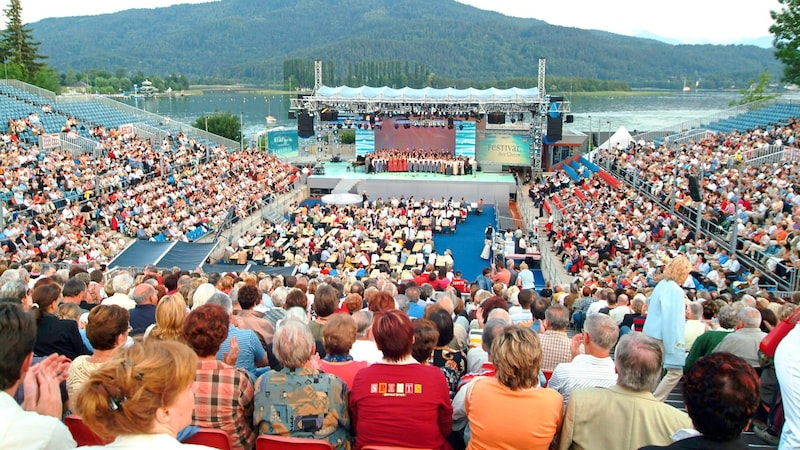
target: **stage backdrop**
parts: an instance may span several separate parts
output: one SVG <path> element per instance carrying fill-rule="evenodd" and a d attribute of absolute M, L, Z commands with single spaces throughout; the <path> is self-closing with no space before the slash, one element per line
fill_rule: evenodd
<path fill-rule="evenodd" d="M 528 166 L 531 164 L 530 153 L 530 137 L 527 135 L 503 134 L 495 134 L 479 131 L 477 134 L 477 158 L 480 163 L 489 163 L 513 166 Z"/>

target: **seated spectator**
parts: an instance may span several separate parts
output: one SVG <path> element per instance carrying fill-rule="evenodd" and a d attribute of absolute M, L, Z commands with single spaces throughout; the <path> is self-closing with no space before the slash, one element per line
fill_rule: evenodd
<path fill-rule="evenodd" d="M 611 351 L 617 343 L 619 332 L 615 322 L 610 317 L 603 314 L 595 314 L 587 318 L 583 334 L 577 334 L 573 337 L 570 348 L 573 358 L 571 362 L 565 362 L 558 365 L 549 380 L 548 387 L 557 391 L 562 395 L 566 404 L 572 392 L 579 388 L 596 387 L 610 387 L 617 383 L 617 375 L 614 363 L 610 356 Z"/>
<path fill-rule="evenodd" d="M 435 323 L 427 319 L 421 318 L 413 320 L 414 328 L 414 342 L 412 348 L 412 355 L 416 361 L 423 365 L 428 364 L 432 361 L 433 353 L 438 341 L 439 333 Z"/>
<path fill-rule="evenodd" d="M 356 339 L 357 331 L 356 321 L 349 315 L 344 313 L 331 314 L 325 323 L 323 331 L 323 343 L 325 350 L 325 356 L 318 361 L 318 369 L 323 372 L 335 375 L 344 381 L 348 388 L 352 386 L 353 379 L 358 371 L 369 364 L 364 361 L 354 361 L 349 352 Z"/>
<path fill-rule="evenodd" d="M 86 335 L 94 351 L 92 355 L 81 355 L 75 358 L 70 365 L 69 376 L 67 380 L 67 389 L 70 401 L 73 401 L 78 390 L 94 371 L 116 355 L 118 349 L 122 348 L 128 342 L 129 326 L 129 312 L 123 308 L 115 305 L 99 305 L 90 311 L 86 328 Z"/>
<path fill-rule="evenodd" d="M 374 339 L 372 331 L 374 316 L 372 312 L 367 310 L 355 311 L 352 316 L 356 322 L 357 328 L 357 337 L 350 350 L 350 354 L 355 361 L 365 361 L 371 364 L 381 361 L 383 358 L 383 354 L 379 349 Z"/>
<path fill-rule="evenodd" d="M 18 449 L 57 450 L 75 448 L 76 443 L 67 427 L 61 422 L 62 406 L 59 384 L 66 376 L 67 362 L 55 355 L 49 356 L 35 365 L 32 365 L 34 343 L 36 338 L 36 326 L 35 319 L 23 310 L 20 305 L 6 302 L 0 302 L 0 339 L 3 343 L 0 347 L 0 385 L 0 433 L 3 448 Z M 20 407 L 13 397 L 21 385 L 26 393 L 34 392 L 39 395 L 28 395 Z"/>
<path fill-rule="evenodd" d="M 122 350 L 117 357 L 109 361 L 93 373 L 77 394 L 75 405 L 77 412 L 89 428 L 103 439 L 116 439 L 107 447 L 118 449 L 156 448 L 184 448 L 176 439 L 179 432 L 191 423 L 195 400 L 193 387 L 197 365 L 197 358 L 193 351 L 184 344 L 170 341 L 149 340 L 144 343 Z M 92 449 L 107 448 L 104 446 L 82 447 Z"/>
<path fill-rule="evenodd" d="M 187 313 L 186 305 L 183 299 L 178 295 L 166 295 L 160 299 L 156 309 L 156 323 L 145 332 L 145 337 L 160 340 L 173 340 L 182 341 L 181 335 L 184 323 Z"/>
<path fill-rule="evenodd" d="M 759 344 L 767 334 L 760 329 L 761 321 L 761 313 L 755 308 L 749 306 L 742 309 L 739 314 L 739 321 L 736 331 L 725 336 L 714 349 L 713 352 L 729 352 L 744 359 L 752 366 L 760 368 L 759 355 Z"/>
<path fill-rule="evenodd" d="M 759 399 L 759 379 L 754 369 L 743 359 L 729 353 L 715 353 L 697 360 L 685 375 L 683 383 L 683 395 L 686 408 L 697 435 L 682 439 L 666 446 L 646 446 L 642 450 L 671 449 L 723 449 L 748 448 L 747 444 L 741 440 L 741 434 L 748 425 L 758 405 Z"/>
<path fill-rule="evenodd" d="M 444 309 L 432 306 L 426 312 L 426 318 L 436 324 L 439 335 L 436 346 L 433 352 L 432 364 L 440 369 L 447 379 L 451 398 L 454 396 L 460 379 L 466 372 L 466 357 L 462 351 L 451 348 L 450 344 L 454 337 L 454 325 L 451 315 Z"/>
<path fill-rule="evenodd" d="M 236 367 L 245 369 L 253 379 L 257 378 L 259 374 L 263 373 L 267 368 L 268 364 L 267 354 L 254 331 L 247 329 L 241 329 L 237 327 L 232 323 L 229 323 L 229 330 L 228 335 L 221 345 L 216 356 L 218 360 L 223 360 L 226 354 L 230 354 L 235 347 L 237 349 L 234 354 L 238 353 L 235 363 Z M 233 311 L 232 301 L 228 295 L 218 291 L 209 298 L 206 304 L 216 304 L 222 306 L 229 315 L 232 315 Z"/>
<path fill-rule="evenodd" d="M 563 399 L 557 392 L 539 387 L 539 374 L 542 354 L 537 334 L 528 328 L 509 326 L 495 338 L 492 344 L 491 353 L 496 370 L 496 377 L 475 378 L 467 388 L 465 406 L 471 430 L 470 449 L 508 448 L 548 449 L 561 424 L 563 409 Z M 517 420 L 531 411 L 536 411 L 536 421 L 521 421 Z"/>
<path fill-rule="evenodd" d="M 261 302 L 262 296 L 261 291 L 255 286 L 249 284 L 239 287 L 236 298 L 242 309 L 234 312 L 240 328 L 253 330 L 257 334 L 265 349 L 272 341 L 274 329 L 270 321 L 264 319 L 264 314 L 254 310 L 255 306 Z"/>
<path fill-rule="evenodd" d="M 310 360 L 315 351 L 314 339 L 307 325 L 297 320 L 285 319 L 276 331 L 273 344 L 275 355 L 284 367 L 279 371 L 271 370 L 260 376 L 256 382 L 255 410 L 254 423 L 260 434 L 266 434 L 327 440 L 336 449 L 347 449 L 350 445 L 350 416 L 348 410 L 348 392 L 346 384 L 336 376 L 322 373 L 313 367 Z M 275 414 L 274 411 L 284 411 L 284 414 Z"/>
<path fill-rule="evenodd" d="M 34 351 L 37 356 L 47 356 L 54 353 L 65 356 L 70 359 L 74 359 L 78 356 L 90 353 L 84 344 L 79 331 L 77 321 L 58 319 L 55 314 L 61 295 L 61 289 L 56 283 L 46 283 L 34 289 L 31 295 L 34 306 L 33 310 L 37 319 L 37 337 Z"/>
<path fill-rule="evenodd" d="M 195 407 L 191 424 L 203 428 L 212 428 L 222 430 L 229 436 L 232 449 L 252 449 L 255 443 L 256 435 L 253 429 L 252 418 L 254 407 L 254 387 L 246 371 L 217 360 L 216 355 L 222 342 L 227 338 L 230 318 L 224 308 L 218 305 L 206 304 L 189 313 L 184 323 L 183 338 L 198 356 L 198 365 L 194 383 L 195 399 Z"/>
<path fill-rule="evenodd" d="M 717 316 L 718 322 L 718 329 L 710 329 L 699 336 L 694 343 L 686 358 L 686 362 L 684 368 L 684 372 L 688 371 L 696 360 L 711 353 L 721 341 L 735 330 L 739 321 L 739 315 L 736 309 L 733 305 L 726 305 L 719 309 Z"/>
<path fill-rule="evenodd" d="M 686 413 L 672 406 L 656 400 L 652 393 L 660 381 L 662 373 L 663 350 L 659 341 L 642 333 L 630 333 L 621 338 L 615 351 L 615 363 L 618 374 L 617 384 L 608 388 L 594 388 L 580 389 L 572 393 L 568 402 L 557 446 L 559 450 L 574 449 L 631 449 L 649 445 L 666 445 L 671 443 L 671 436 L 679 430 L 691 427 L 691 421 Z M 625 423 L 625 433 L 621 432 L 619 425 Z"/>
<path fill-rule="evenodd" d="M 408 316 L 397 310 L 389 310 L 377 316 L 374 326 L 375 341 L 385 357 L 382 361 L 361 370 L 356 374 L 350 398 L 351 417 L 356 438 L 355 448 L 359 449 L 366 445 L 404 446 L 443 450 L 451 448 L 446 439 L 451 432 L 452 410 L 446 378 L 438 368 L 418 364 L 411 355 L 414 333 L 413 324 Z"/>

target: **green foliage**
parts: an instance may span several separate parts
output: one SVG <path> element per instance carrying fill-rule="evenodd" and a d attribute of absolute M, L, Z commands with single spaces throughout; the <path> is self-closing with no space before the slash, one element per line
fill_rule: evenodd
<path fill-rule="evenodd" d="M 46 58 L 38 53 L 40 42 L 35 41 L 32 30 L 22 22 L 22 8 L 19 0 L 10 0 L 4 13 L 7 18 L 6 28 L 0 34 L 0 55 L 4 60 L 20 66 L 24 81 L 32 81 L 37 72 L 46 66 L 40 61 Z"/>
<path fill-rule="evenodd" d="M 769 30 L 774 36 L 775 56 L 784 64 L 783 73 L 783 81 L 793 84 L 800 84 L 800 0 L 778 0 L 782 7 L 780 11 L 770 11 L 771 17 L 775 22 Z"/>
<path fill-rule="evenodd" d="M 350 145 L 355 144 L 356 138 L 356 131 L 353 129 L 346 130 L 341 130 L 339 134 L 339 139 L 341 144 Z"/>
<path fill-rule="evenodd" d="M 194 127 L 202 130 L 206 130 L 210 133 L 240 142 L 242 138 L 240 117 L 228 111 L 222 112 L 216 111 L 208 116 L 202 116 L 197 118 L 193 125 Z"/>
<path fill-rule="evenodd" d="M 323 81 L 327 85 L 441 86 L 482 83 L 493 85 L 501 80 L 537 77 L 538 55 L 547 57 L 548 88 L 554 84 L 563 92 L 570 89 L 561 79 L 615 81 L 633 88 L 646 87 L 681 90 L 684 77 L 701 81 L 704 89 L 741 86 L 765 68 L 776 74 L 782 69 L 771 50 L 753 46 L 675 45 L 590 30 L 551 26 L 539 20 L 510 17 L 478 9 L 453 1 L 409 0 L 391 3 L 385 0 L 269 0 L 223 0 L 198 4 L 178 5 L 155 10 L 138 9 L 96 16 L 49 19 L 36 23 L 35 35 L 59 72 L 92 68 L 136 67 L 149 74 L 164 73 L 164 68 L 186 74 L 194 82 L 215 83 L 246 82 L 294 89 L 313 86 L 313 59 L 325 59 Z"/>
<path fill-rule="evenodd" d="M 739 89 L 743 97 L 737 102 L 732 101 L 729 106 L 739 105 L 743 105 L 758 101 L 777 97 L 777 94 L 767 94 L 766 91 L 772 78 L 767 68 L 759 74 L 758 80 L 752 79 L 747 88 Z"/>
<path fill-rule="evenodd" d="M 151 82 L 161 94 L 170 88 L 174 91 L 186 90 L 190 88 L 190 83 L 185 75 L 172 73 L 165 80 L 156 74 L 145 75 L 142 70 L 130 75 L 127 70 L 118 68 L 114 70 L 113 75 L 109 70 L 99 69 L 93 69 L 77 72 L 71 69 L 60 75 L 60 81 L 65 86 L 69 86 L 81 81 L 91 85 L 92 92 L 110 94 L 134 91 L 134 85 L 139 86 L 146 80 Z"/>

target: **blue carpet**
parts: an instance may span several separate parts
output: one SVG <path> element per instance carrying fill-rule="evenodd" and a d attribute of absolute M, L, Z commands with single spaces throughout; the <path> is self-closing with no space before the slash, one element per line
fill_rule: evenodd
<path fill-rule="evenodd" d="M 483 214 L 479 216 L 473 211 L 464 222 L 459 223 L 455 234 L 434 234 L 434 243 L 437 253 L 441 254 L 447 249 L 451 250 L 455 263 L 455 270 L 462 270 L 463 278 L 469 281 L 474 281 L 482 272 L 483 268 L 489 266 L 489 262 L 480 258 L 480 254 L 484 247 L 485 228 L 491 223 L 496 230 L 495 211 L 493 206 L 485 205 Z M 312 207 L 316 204 L 322 203 L 317 199 L 305 199 L 300 204 Z M 537 286 L 543 285 L 543 278 L 539 270 L 533 272 L 536 279 Z"/>
<path fill-rule="evenodd" d="M 455 270 L 462 270 L 463 278 L 469 281 L 473 281 L 482 273 L 482 269 L 489 266 L 489 262 L 480 258 L 480 254 L 483 249 L 485 236 L 485 229 L 490 223 L 497 230 L 494 207 L 486 205 L 482 215 L 478 216 L 474 212 L 468 216 L 467 220 L 458 224 L 456 233 L 450 234 L 434 234 L 434 243 L 437 253 L 441 254 L 447 249 L 451 250 L 455 263 Z"/>
<path fill-rule="evenodd" d="M 534 275 L 535 283 L 536 288 L 540 291 L 544 288 L 545 283 L 545 279 L 541 270 L 539 269 L 532 269 L 533 275 Z"/>

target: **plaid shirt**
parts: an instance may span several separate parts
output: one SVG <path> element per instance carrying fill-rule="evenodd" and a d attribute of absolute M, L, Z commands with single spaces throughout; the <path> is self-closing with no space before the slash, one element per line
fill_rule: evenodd
<path fill-rule="evenodd" d="M 559 363 L 571 361 L 571 342 L 565 331 L 561 331 L 548 330 L 539 336 L 543 353 L 542 360 L 542 370 L 552 372 Z"/>
<path fill-rule="evenodd" d="M 198 364 L 195 380 L 195 403 L 192 424 L 199 427 L 218 429 L 225 432 L 229 435 L 233 450 L 250 449 L 254 448 L 256 435 L 252 427 L 252 420 L 254 408 L 254 386 L 247 373 L 244 369 L 238 369 L 219 361 L 206 361 L 200 360 Z"/>

